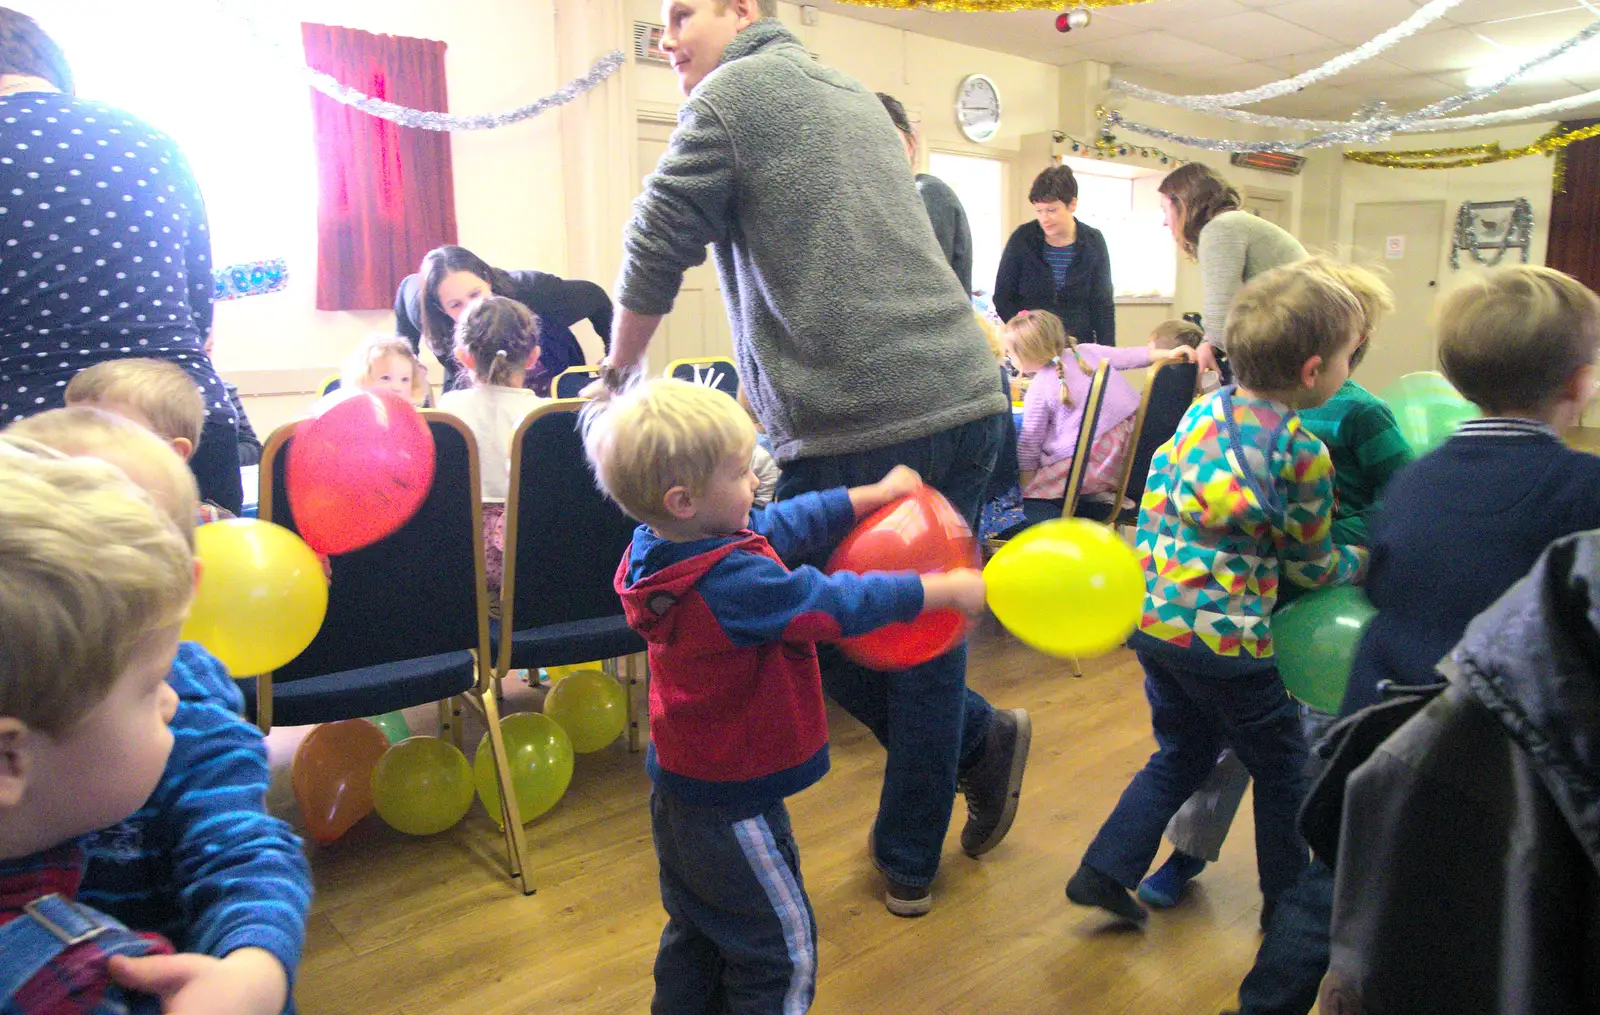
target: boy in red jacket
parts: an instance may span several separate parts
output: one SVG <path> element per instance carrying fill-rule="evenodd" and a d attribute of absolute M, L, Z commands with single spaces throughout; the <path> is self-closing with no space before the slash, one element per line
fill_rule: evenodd
<path fill-rule="evenodd" d="M 814 642 L 857 635 L 940 607 L 980 613 L 985 599 L 982 577 L 973 569 L 922 577 L 912 572 L 826 575 L 811 566 L 791 570 L 782 562 L 822 551 L 844 537 L 861 516 L 916 489 L 921 478 L 903 465 L 872 486 L 806 494 L 751 514 L 758 481 L 751 469 L 755 430 L 735 402 L 718 391 L 669 379 L 645 382 L 600 407 L 588 420 L 587 449 L 601 488 L 641 523 L 615 581 L 630 624 L 649 642 L 651 743 L 646 763 L 655 785 L 650 807 L 663 902 L 669 916 L 656 962 L 653 1013 L 800 1012 L 810 1007 L 816 976 L 816 932 L 783 799 L 817 782 L 828 769 L 826 718 Z"/>

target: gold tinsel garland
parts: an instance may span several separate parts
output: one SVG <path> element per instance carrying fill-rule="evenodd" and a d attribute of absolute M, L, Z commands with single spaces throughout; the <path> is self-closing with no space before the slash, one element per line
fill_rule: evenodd
<path fill-rule="evenodd" d="M 1081 7 L 1094 9 L 1137 5 L 1152 2 L 1152 0 L 840 0 L 854 6 L 865 6 L 901 10 L 918 10 L 944 12 L 973 12 L 978 13 L 1028 11 L 1033 10 L 1058 12 L 1064 9 Z"/>
<path fill-rule="evenodd" d="M 1344 158 L 1350 161 L 1382 167 L 1408 169 L 1445 169 L 1477 166 L 1542 154 L 1553 158 L 1553 189 L 1557 194 L 1564 191 L 1566 160 L 1566 148 L 1573 143 L 1600 136 L 1600 124 L 1571 130 L 1557 126 L 1527 145 L 1505 149 L 1495 142 L 1465 147 L 1371 152 L 1346 152 Z"/>

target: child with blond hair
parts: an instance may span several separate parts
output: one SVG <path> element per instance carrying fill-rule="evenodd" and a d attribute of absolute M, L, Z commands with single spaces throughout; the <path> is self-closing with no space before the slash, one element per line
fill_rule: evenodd
<path fill-rule="evenodd" d="M 6 640 L 0 671 L 0 1008 L 7 1011 L 158 1012 L 156 998 L 126 990 L 112 979 L 115 956 L 161 956 L 173 950 L 160 936 L 135 934 L 114 919 L 77 900 L 85 866 L 80 838 L 131 815 L 156 787 L 175 740 L 168 726 L 178 701 L 165 679 L 194 589 L 192 553 L 178 527 L 120 472 L 101 461 L 61 459 L 34 445 L 0 442 L 0 627 Z"/>
<path fill-rule="evenodd" d="M 1156 349 L 1153 345 L 1130 348 L 1078 343 L 1064 328 L 1060 318 L 1047 310 L 1020 311 L 1004 328 L 1002 339 L 1009 360 L 1020 373 L 1034 377 L 1026 392 L 1016 451 L 1024 512 L 1029 524 L 1060 516 L 1067 479 L 1071 471 L 1083 420 L 1083 410 L 1093 374 L 1100 363 L 1108 363 L 1111 369 L 1083 483 L 1083 495 L 1115 494 L 1129 449 L 1140 396 L 1118 371 L 1145 367 L 1171 359 L 1192 358 L 1192 349 Z"/>
<path fill-rule="evenodd" d="M 1325 403 L 1345 381 L 1365 323 L 1360 304 L 1348 288 L 1317 267 L 1292 265 L 1265 272 L 1240 291 L 1227 322 L 1227 341 L 1238 381 L 1195 404 L 1154 457 L 1140 513 L 1136 544 L 1145 565 L 1147 592 L 1138 630 L 1129 638 L 1143 669 L 1158 750 L 1127 788 L 1066 887 L 1068 899 L 1142 924 L 1148 913 L 1131 897 L 1158 851 L 1162 832 L 1186 799 L 1206 781 L 1224 744 L 1232 746 L 1256 782 L 1255 803 L 1258 871 L 1267 914 L 1305 868 L 1308 856 L 1294 822 L 1305 789 L 1307 750 L 1298 712 L 1275 667 L 1270 619 L 1280 579 L 1311 587 L 1356 582 L 1366 568 L 1366 550 L 1334 543 L 1330 534 L 1335 495 L 1331 461 L 1324 443 L 1303 428 L 1295 410 Z"/>
<path fill-rule="evenodd" d="M 412 405 L 422 407 L 430 401 L 432 391 L 426 368 L 420 361 L 410 342 L 400 335 L 376 334 L 370 336 L 357 346 L 346 359 L 341 375 L 341 387 L 391 391 L 408 400 Z"/>
<path fill-rule="evenodd" d="M 858 518 L 920 487 L 919 475 L 901 465 L 873 486 L 803 494 L 752 513 L 754 428 L 735 402 L 718 392 L 671 379 L 650 380 L 588 410 L 586 445 L 600 488 L 640 524 L 617 572 L 616 585 L 630 625 L 647 641 L 652 677 L 649 707 L 652 736 L 646 763 L 654 784 L 651 811 L 663 903 L 669 917 L 655 964 L 655 1011 L 701 1011 L 708 996 L 723 996 L 729 1009 L 804 1012 L 810 1005 L 816 982 L 816 932 L 783 799 L 818 781 L 828 769 L 828 735 L 815 642 L 857 635 L 931 609 L 953 607 L 975 615 L 984 608 L 984 581 L 973 569 L 921 576 L 910 572 L 832 573 L 784 563 L 830 548 L 851 531 Z"/>
<path fill-rule="evenodd" d="M 284 1009 L 302 949 L 312 887 L 300 841 L 284 822 L 267 814 L 264 796 L 270 781 L 263 734 L 242 717 L 243 696 L 221 663 L 195 642 L 181 642 L 165 673 L 178 702 L 170 724 L 178 734 L 158 783 L 134 812 L 80 842 L 86 863 L 79 899 L 139 930 L 159 931 L 186 955 L 131 965 L 127 975 L 153 993 L 213 1010 L 272 1015 Z M 13 424 L 0 434 L 0 441 L 112 464 L 152 499 L 188 548 L 191 581 L 197 494 L 193 477 L 165 442 L 127 419 L 95 409 L 76 407 L 45 412 Z"/>

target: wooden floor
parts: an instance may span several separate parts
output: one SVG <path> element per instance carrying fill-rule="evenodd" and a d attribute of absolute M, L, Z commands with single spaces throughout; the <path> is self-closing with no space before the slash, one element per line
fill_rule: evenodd
<path fill-rule="evenodd" d="M 1137 665 L 1126 650 L 1085 664 L 1081 680 L 989 625 L 974 636 L 970 683 L 997 705 L 1027 707 L 1033 715 L 1034 741 L 1017 822 L 1005 843 L 979 861 L 961 855 L 958 838 L 964 807 L 952 823 L 931 915 L 915 920 L 895 918 L 882 905 L 883 885 L 865 855 L 865 841 L 880 789 L 883 753 L 867 732 L 839 709 L 831 710 L 833 772 L 790 804 L 819 933 L 820 972 L 815 1012 L 962 1015 L 1215 1013 L 1228 1004 L 1259 943 L 1252 837 L 1247 807 L 1223 854 L 1182 907 L 1154 917 L 1144 933 L 1122 929 L 1064 901 L 1063 884 L 1116 798 L 1153 748 Z M 530 826 L 537 894 L 523 898 L 503 874 L 498 832 L 478 806 L 454 831 L 429 839 L 407 839 L 370 818 L 337 844 L 311 852 L 317 892 L 297 995 L 305 1015 L 508 1015 L 527 1012 L 640 1013 L 649 1009 L 653 955 L 662 925 L 642 759 L 619 745 L 579 759 L 572 789 L 553 811 Z M 296 731 L 279 730 L 272 737 L 277 772 L 273 809 L 292 814 L 284 764 Z"/>

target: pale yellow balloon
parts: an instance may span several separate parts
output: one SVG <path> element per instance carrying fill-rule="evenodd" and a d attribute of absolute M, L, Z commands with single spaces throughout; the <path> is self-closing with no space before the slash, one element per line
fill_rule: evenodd
<path fill-rule="evenodd" d="M 1001 548 L 984 569 L 989 606 L 1003 625 L 1023 643 L 1052 656 L 1081 658 L 1100 655 L 1122 644 L 1138 623 L 1145 592 L 1144 576 L 1134 551 L 1108 527 L 1082 519 L 1059 519 L 1033 526 Z"/>

